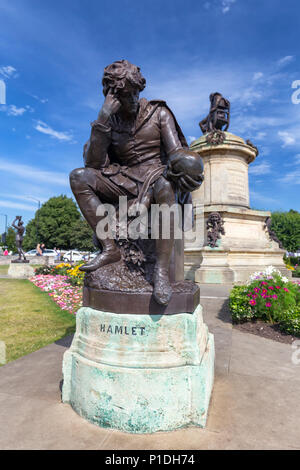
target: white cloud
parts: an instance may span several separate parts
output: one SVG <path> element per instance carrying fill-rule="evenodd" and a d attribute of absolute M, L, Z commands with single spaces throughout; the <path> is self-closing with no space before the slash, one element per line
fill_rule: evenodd
<path fill-rule="evenodd" d="M 300 168 L 298 168 L 293 171 L 288 173 L 282 178 L 278 179 L 280 182 L 285 183 L 299 185 L 300 183 Z"/>
<path fill-rule="evenodd" d="M 283 67 L 288 64 L 294 60 L 294 56 L 292 56 L 288 55 L 283 57 L 277 61 L 277 66 L 282 67 Z"/>
<path fill-rule="evenodd" d="M 18 210 L 21 209 L 23 210 L 33 212 L 31 211 L 36 211 L 37 207 L 35 207 L 35 206 L 17 202 L 14 202 L 6 200 L 1 200 L 0 198 L 0 207 L 16 209 Z"/>
<path fill-rule="evenodd" d="M 278 135 L 282 141 L 283 143 L 282 147 L 284 147 L 295 144 L 296 140 L 295 138 L 290 132 L 286 131 L 278 131 Z"/>
<path fill-rule="evenodd" d="M 41 121 L 37 121 L 36 125 L 34 127 L 36 130 L 42 133 L 50 136 L 61 141 L 72 141 L 72 136 L 67 132 L 63 132 L 57 131 L 52 128 L 47 124 Z"/>
<path fill-rule="evenodd" d="M 262 78 L 264 75 L 262 72 L 256 72 L 255 74 L 254 72 L 253 79 L 255 81 L 256 81 Z"/>
<path fill-rule="evenodd" d="M 10 66 L 6 66 L 0 67 L 0 75 L 4 77 L 5 78 L 12 78 L 16 77 L 17 73 L 16 74 L 17 70 L 14 67 L 9 65 Z"/>
<path fill-rule="evenodd" d="M 257 133 L 255 137 L 255 139 L 260 140 L 264 140 L 267 134 L 266 133 L 266 132 L 261 131 Z"/>
<path fill-rule="evenodd" d="M 273 205 L 279 202 L 276 198 L 275 200 L 274 197 L 271 197 L 265 196 L 255 191 L 251 190 L 250 191 L 250 195 L 251 201 L 253 200 L 259 203 L 267 204 L 271 204 Z"/>
<path fill-rule="evenodd" d="M 40 98 L 39 96 L 32 94 L 28 94 L 32 97 L 38 101 L 43 104 L 47 103 L 49 100 L 45 98 Z"/>
<path fill-rule="evenodd" d="M 222 10 L 223 14 L 225 14 L 230 11 L 230 10 L 232 6 L 236 1 L 237 0 L 222 0 Z"/>
<path fill-rule="evenodd" d="M 300 154 L 297 154 L 295 157 L 295 163 L 296 165 L 300 164 Z"/>
<path fill-rule="evenodd" d="M 1 112 L 5 112 L 8 116 L 22 116 L 27 110 L 26 108 L 22 107 L 19 108 L 14 105 L 5 106 L 7 105 L 3 106 L 1 106 L 0 109 Z"/>
<path fill-rule="evenodd" d="M 19 176 L 23 179 L 28 179 L 34 182 L 54 184 L 68 187 L 69 183 L 67 174 L 57 172 L 47 171 L 41 170 L 35 167 L 29 165 L 25 165 L 16 163 L 10 163 L 8 159 L 0 159 L 0 171 L 14 175 Z"/>
<path fill-rule="evenodd" d="M 198 138 L 194 136 L 187 136 L 187 139 L 189 144 Z"/>
<path fill-rule="evenodd" d="M 263 162 L 249 166 L 249 174 L 256 175 L 262 175 L 267 174 L 271 172 L 271 167 L 270 163 L 266 162 Z"/>

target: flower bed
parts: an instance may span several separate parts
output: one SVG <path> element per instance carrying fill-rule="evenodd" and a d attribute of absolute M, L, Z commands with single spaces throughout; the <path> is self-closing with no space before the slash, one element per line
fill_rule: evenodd
<path fill-rule="evenodd" d="M 300 282 L 291 282 L 278 271 L 271 266 L 266 271 L 252 274 L 247 285 L 239 286 L 234 287 L 231 292 L 229 302 L 233 323 L 241 323 L 251 321 L 259 320 L 273 324 L 278 324 L 281 330 L 289 334 L 296 336 L 300 336 Z"/>
<path fill-rule="evenodd" d="M 59 306 L 63 310 L 69 311 L 70 313 L 75 314 L 82 304 L 82 288 L 78 286 L 71 285 L 69 276 L 65 275 L 41 274 L 37 274 L 29 280 L 35 285 L 48 294 Z"/>

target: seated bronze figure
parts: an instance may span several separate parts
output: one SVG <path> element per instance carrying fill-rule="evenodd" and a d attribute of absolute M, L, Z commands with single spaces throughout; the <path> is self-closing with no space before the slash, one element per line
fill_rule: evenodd
<path fill-rule="evenodd" d="M 229 127 L 230 121 L 230 102 L 219 93 L 217 92 L 210 94 L 210 110 L 208 116 L 202 120 L 199 124 L 203 134 L 219 130 L 220 131 L 227 131 Z"/>
<path fill-rule="evenodd" d="M 91 125 L 91 135 L 84 147 L 84 168 L 74 169 L 70 175 L 70 184 L 78 204 L 84 216 L 98 238 L 101 251 L 98 256 L 80 268 L 91 276 L 94 271 L 121 260 L 121 252 L 120 247 L 113 238 L 100 239 L 96 229 L 100 218 L 96 213 L 100 204 L 108 203 L 118 206 L 119 196 L 126 196 L 130 202 L 138 202 L 148 207 L 153 203 L 171 206 L 177 202 L 184 203 L 191 202 L 190 193 L 201 185 L 203 178 L 203 164 L 199 155 L 189 150 L 182 132 L 173 114 L 164 101 L 139 99 L 139 94 L 145 87 L 146 82 L 138 67 L 123 59 L 113 63 L 105 68 L 102 83 L 105 100 L 96 120 Z M 174 238 L 171 234 L 171 239 L 155 239 L 156 251 L 156 258 L 152 281 L 154 298 L 159 305 L 167 305 L 173 293 L 168 276 L 171 255 L 174 245 Z"/>

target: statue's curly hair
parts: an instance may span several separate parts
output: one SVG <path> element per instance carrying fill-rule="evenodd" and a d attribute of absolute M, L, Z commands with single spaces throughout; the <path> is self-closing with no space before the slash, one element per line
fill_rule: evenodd
<path fill-rule="evenodd" d="M 106 67 L 105 67 L 103 76 L 102 80 L 103 90 L 104 97 L 108 94 L 109 89 L 112 89 L 113 93 L 117 93 L 117 91 L 124 88 L 126 84 L 126 81 L 135 86 L 141 91 L 146 87 L 146 81 L 140 72 L 140 68 L 126 60 L 120 60 L 114 62 Z"/>

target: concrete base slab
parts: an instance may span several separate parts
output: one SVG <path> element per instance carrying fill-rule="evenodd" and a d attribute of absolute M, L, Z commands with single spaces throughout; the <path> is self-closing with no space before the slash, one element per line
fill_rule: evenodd
<path fill-rule="evenodd" d="M 230 316 L 223 297 L 227 295 L 227 289 L 222 286 L 201 286 L 201 295 L 210 299 L 201 298 L 204 320 L 215 337 L 216 347 L 216 360 L 215 379 L 206 428 L 192 427 L 170 432 L 162 432 L 151 434 L 129 434 L 116 430 L 100 428 L 82 418 L 68 405 L 61 402 L 60 386 L 62 378 L 61 365 L 64 353 L 70 346 L 72 338 L 66 338 L 6 365 L 0 368 L 0 449 L 34 449 L 57 450 L 61 449 L 74 450 L 84 449 L 121 450 L 142 449 L 151 450 L 206 450 L 210 449 L 223 450 L 231 449 L 240 450 L 278 449 L 289 450 L 300 449 L 299 426 L 300 364 L 296 365 L 291 359 L 295 351 L 291 346 L 231 329 Z"/>

